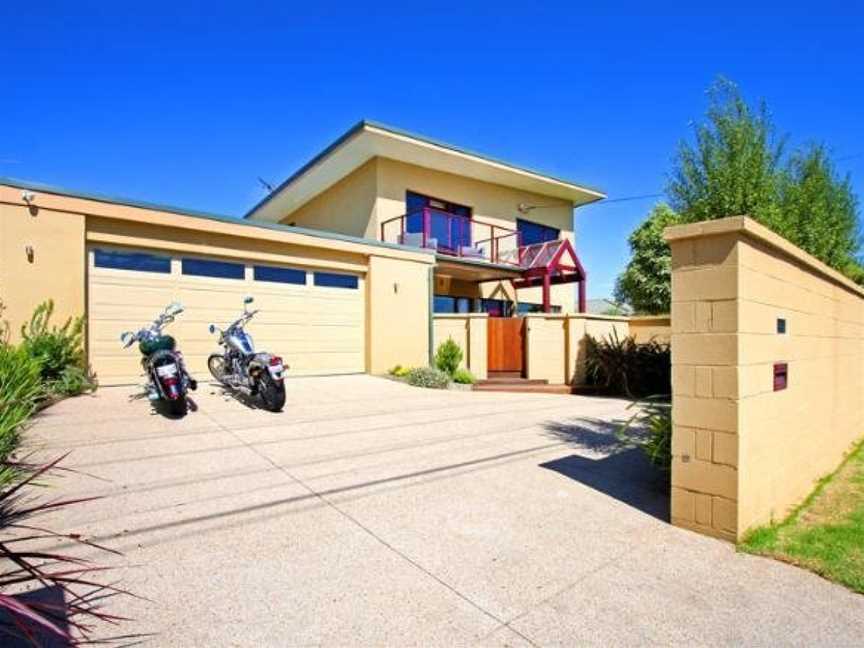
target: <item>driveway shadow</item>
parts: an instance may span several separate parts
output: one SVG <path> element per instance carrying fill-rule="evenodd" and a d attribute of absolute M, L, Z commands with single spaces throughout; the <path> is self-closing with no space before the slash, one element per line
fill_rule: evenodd
<path fill-rule="evenodd" d="M 669 475 L 652 465 L 641 449 L 621 441 L 615 435 L 619 423 L 592 419 L 582 419 L 577 421 L 547 423 L 544 427 L 549 435 L 567 442 L 575 448 L 587 451 L 540 464 L 542 468 L 554 471 L 624 503 L 665 522 L 669 522 L 670 514 Z"/>

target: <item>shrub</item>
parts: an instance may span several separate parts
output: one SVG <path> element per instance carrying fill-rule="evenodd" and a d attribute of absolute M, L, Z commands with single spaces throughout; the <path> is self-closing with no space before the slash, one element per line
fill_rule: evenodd
<path fill-rule="evenodd" d="M 647 343 L 637 344 L 632 336 L 620 338 L 615 330 L 608 338 L 598 340 L 590 335 L 586 337 L 586 379 L 588 384 L 598 386 L 611 395 L 625 395 L 632 398 L 671 393 L 671 358 L 669 345 L 653 340 Z"/>
<path fill-rule="evenodd" d="M 672 454 L 671 449 L 672 432 L 671 403 L 668 395 L 650 397 L 632 402 L 628 408 L 638 408 L 635 414 L 618 429 L 617 435 L 621 440 L 640 446 L 651 462 L 662 470 L 667 471 L 671 469 Z M 639 428 L 634 432 L 634 427 Z"/>
<path fill-rule="evenodd" d="M 476 381 L 476 379 L 471 372 L 466 369 L 457 369 L 453 375 L 453 382 L 460 384 L 474 384 Z"/>
<path fill-rule="evenodd" d="M 436 352 L 435 361 L 436 368 L 450 376 L 453 376 L 463 358 L 463 352 L 457 343 L 449 337 L 446 341 L 440 344 Z"/>
<path fill-rule="evenodd" d="M 389 374 L 395 377 L 401 378 L 406 376 L 411 370 L 409 367 L 404 367 L 398 364 L 392 368 L 388 372 Z"/>
<path fill-rule="evenodd" d="M 83 344 L 83 317 L 70 318 L 61 326 L 48 327 L 54 308 L 53 300 L 38 305 L 29 323 L 22 326 L 22 348 L 39 363 L 42 380 L 46 383 L 49 392 L 61 395 L 76 395 L 95 388 L 95 384 L 91 375 L 87 372 Z"/>
<path fill-rule="evenodd" d="M 16 446 L 21 425 L 32 415 L 40 398 L 44 397 L 44 389 L 41 379 L 41 368 L 39 362 L 20 347 L 16 347 L 6 344 L 0 344 L 0 460 L 5 459 Z"/>
<path fill-rule="evenodd" d="M 437 389 L 442 389 L 446 388 L 450 381 L 449 375 L 435 368 L 427 367 L 410 369 L 406 377 L 408 383 L 414 386 Z"/>

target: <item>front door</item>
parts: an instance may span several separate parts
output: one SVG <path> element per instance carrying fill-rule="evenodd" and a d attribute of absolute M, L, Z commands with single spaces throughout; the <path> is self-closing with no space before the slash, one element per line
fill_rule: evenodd
<path fill-rule="evenodd" d="M 519 317 L 508 318 L 489 317 L 488 322 L 488 352 L 487 359 L 489 372 L 517 372 L 522 375 L 524 367 L 524 319 Z"/>

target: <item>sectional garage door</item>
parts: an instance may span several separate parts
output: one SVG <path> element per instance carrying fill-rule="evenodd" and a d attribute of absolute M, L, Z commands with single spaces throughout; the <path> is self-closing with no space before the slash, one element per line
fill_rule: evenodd
<path fill-rule="evenodd" d="M 123 330 L 135 330 L 152 321 L 169 302 L 180 301 L 186 310 L 166 330 L 177 339 L 192 374 L 200 380 L 210 378 L 205 364 L 208 355 L 217 350 L 216 337 L 208 332 L 209 322 L 223 327 L 241 315 L 244 295 L 254 296 L 253 307 L 262 310 L 247 327 L 259 349 L 282 355 L 290 368 L 288 375 L 316 375 L 364 372 L 365 362 L 365 288 L 363 276 L 277 265 L 97 246 L 88 250 L 88 323 L 90 360 L 101 384 L 138 384 L 142 381 L 138 349 L 123 349 L 118 339 Z"/>

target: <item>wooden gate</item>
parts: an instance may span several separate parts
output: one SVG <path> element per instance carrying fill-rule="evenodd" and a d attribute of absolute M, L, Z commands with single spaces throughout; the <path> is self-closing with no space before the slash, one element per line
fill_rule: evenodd
<path fill-rule="evenodd" d="M 505 318 L 489 317 L 488 322 L 488 364 L 487 368 L 489 372 L 517 372 L 521 375 L 524 369 L 524 319 L 520 317 L 512 318 Z"/>

